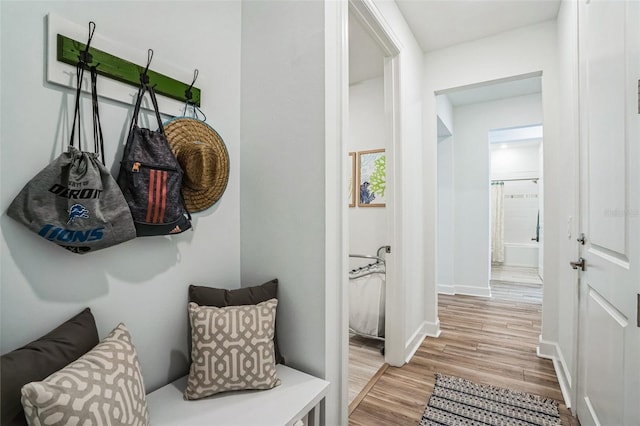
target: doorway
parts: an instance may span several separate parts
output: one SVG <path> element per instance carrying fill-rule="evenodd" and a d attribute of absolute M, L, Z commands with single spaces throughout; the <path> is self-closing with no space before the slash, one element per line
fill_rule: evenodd
<path fill-rule="evenodd" d="M 543 203 L 542 150 L 542 75 L 537 73 L 437 92 L 439 138 L 438 143 L 438 292 L 448 294 L 462 294 L 489 297 L 501 294 L 492 281 L 492 263 L 491 182 L 500 183 L 503 190 L 507 187 L 508 209 L 520 214 L 510 218 L 510 236 L 517 238 L 510 246 L 508 253 L 512 266 L 523 267 L 529 265 L 540 272 L 538 264 L 542 258 Z M 524 281 L 537 281 L 538 303 L 542 303 L 542 288 L 536 273 L 524 278 L 512 273 L 503 282 Z M 522 159 L 520 168 L 514 168 L 516 155 L 522 155 L 526 152 L 537 154 Z M 503 156 L 503 169 L 492 170 L 492 152 L 495 157 L 494 164 Z M 525 201 L 521 204 L 514 204 L 510 201 Z M 524 205 L 535 208 L 524 211 Z M 518 228 L 518 222 L 529 224 Z M 511 159 L 505 158 L 511 149 Z M 499 200 L 505 201 L 504 191 Z"/>
<path fill-rule="evenodd" d="M 347 145 L 351 170 L 350 200 L 348 217 L 349 227 L 349 380 L 349 413 L 355 407 L 358 398 L 372 378 L 384 364 L 384 349 L 386 308 L 385 304 L 386 270 L 382 254 L 378 255 L 379 248 L 387 244 L 388 238 L 386 226 L 386 206 L 380 207 L 381 201 L 386 195 L 386 188 L 364 188 L 369 179 L 360 178 L 360 165 L 363 158 L 373 151 L 381 151 L 381 155 L 389 151 L 384 106 L 384 53 L 367 32 L 351 10 L 349 16 L 349 129 Z"/>
<path fill-rule="evenodd" d="M 394 174 L 394 149 L 397 139 L 398 48 L 389 38 L 388 32 L 368 2 L 352 0 L 349 4 L 349 99 L 348 136 L 345 145 L 349 160 L 348 178 L 351 183 L 350 201 L 346 219 L 348 226 L 349 276 L 345 286 L 345 315 L 348 319 L 348 328 L 343 331 L 349 334 L 348 376 L 349 412 L 355 409 L 379 371 L 389 364 L 395 365 L 402 356 L 402 309 L 397 304 L 397 292 L 402 289 L 394 280 L 394 257 L 386 248 L 395 244 L 394 190 L 398 184 Z M 382 163 L 383 185 L 374 186 Z M 368 178 L 365 163 L 370 159 L 374 169 Z"/>
<path fill-rule="evenodd" d="M 490 284 L 492 297 L 503 300 L 509 300 L 542 304 L 542 279 L 540 273 L 543 258 L 540 220 L 543 212 L 541 187 L 543 183 L 541 166 L 543 129 L 541 124 L 511 128 L 490 130 L 488 135 L 490 150 L 490 212 L 491 267 Z"/>

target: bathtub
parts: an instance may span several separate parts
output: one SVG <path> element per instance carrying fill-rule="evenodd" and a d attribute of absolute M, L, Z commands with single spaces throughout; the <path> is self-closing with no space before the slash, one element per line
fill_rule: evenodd
<path fill-rule="evenodd" d="M 508 243 L 504 242 L 504 261 L 503 265 L 508 266 L 533 267 L 538 268 L 539 242 L 525 243 Z"/>

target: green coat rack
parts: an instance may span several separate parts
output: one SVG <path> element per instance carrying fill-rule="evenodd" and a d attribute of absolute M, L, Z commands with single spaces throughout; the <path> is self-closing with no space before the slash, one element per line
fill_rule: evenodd
<path fill-rule="evenodd" d="M 89 52 L 93 58 L 93 63 L 99 64 L 96 72 L 101 75 L 136 87 L 140 86 L 140 75 L 144 72 L 145 67 L 133 63 L 89 46 Z M 200 107 L 201 95 L 200 89 L 184 83 L 149 69 L 148 70 L 149 84 L 154 86 L 155 93 L 184 102 L 188 101 L 187 92 L 191 94 L 190 103 Z M 87 45 L 62 35 L 57 34 L 57 60 L 72 65 L 77 65 L 79 56 L 85 49 Z"/>

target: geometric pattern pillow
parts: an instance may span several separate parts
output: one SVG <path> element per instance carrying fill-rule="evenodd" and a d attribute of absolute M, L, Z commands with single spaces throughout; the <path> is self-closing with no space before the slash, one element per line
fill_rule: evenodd
<path fill-rule="evenodd" d="M 277 303 L 277 299 L 272 299 L 255 305 L 233 306 L 224 307 L 200 306 L 194 303 L 188 304 L 192 335 L 192 347 L 190 371 L 184 395 L 185 399 L 198 399 L 226 391 L 252 389 L 269 389 L 281 384 L 276 374 L 276 368 L 273 339 L 275 331 L 274 327 Z"/>
<path fill-rule="evenodd" d="M 28 426 L 21 402 L 21 389 L 25 384 L 35 381 L 40 381 L 74 361 L 97 345 L 100 341 L 93 314 L 88 307 L 81 312 L 69 319 L 45 335 L 20 348 L 0 356 L 0 395 L 1 399 L 0 414 L 0 422 L 2 426 L 17 425 Z"/>
<path fill-rule="evenodd" d="M 82 425 L 86 426 L 117 425 L 148 426 L 149 419 L 144 385 L 136 352 L 129 333 L 124 324 L 120 324 L 102 341 L 86 354 L 62 369 L 52 374 L 43 381 L 26 384 L 22 389 L 22 402 L 29 425 Z"/>
<path fill-rule="evenodd" d="M 198 285 L 190 285 L 188 289 L 188 302 L 193 302 L 201 306 L 210 306 L 221 307 L 247 305 L 254 305 L 277 297 L 278 285 L 278 279 L 273 279 L 260 285 L 249 286 L 233 289 L 216 288 Z M 280 351 L 278 343 L 277 332 L 277 319 L 276 317 L 274 343 L 275 355 L 277 364 L 284 364 L 285 360 Z"/>

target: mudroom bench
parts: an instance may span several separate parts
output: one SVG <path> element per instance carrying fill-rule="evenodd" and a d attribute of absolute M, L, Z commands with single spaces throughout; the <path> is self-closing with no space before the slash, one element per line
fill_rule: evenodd
<path fill-rule="evenodd" d="M 302 424 L 312 426 L 319 426 L 319 405 L 328 390 L 329 382 L 280 364 L 276 366 L 278 378 L 282 381 L 280 385 L 268 390 L 253 390 L 226 392 L 197 400 L 184 400 L 183 394 L 188 376 L 184 376 L 145 396 L 154 426 L 209 426 L 213 425 L 236 426 L 290 426 Z"/>
<path fill-rule="evenodd" d="M 142 372 L 131 334 L 124 323 L 119 324 L 100 341 L 94 317 L 89 307 L 41 337 L 0 357 L 1 382 L 0 393 L 2 402 L 0 423 L 4 426 L 26 426 L 28 418 L 30 424 L 50 424 L 57 419 L 80 419 L 82 423 L 117 425 L 130 424 L 163 426 L 320 426 L 319 405 L 328 392 L 329 382 L 284 365 L 284 360 L 275 341 L 275 322 L 277 279 L 259 286 L 230 290 L 190 285 L 189 315 L 192 327 L 191 362 L 188 374 L 145 395 Z M 266 299 L 254 300 L 249 297 Z"/>

